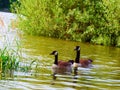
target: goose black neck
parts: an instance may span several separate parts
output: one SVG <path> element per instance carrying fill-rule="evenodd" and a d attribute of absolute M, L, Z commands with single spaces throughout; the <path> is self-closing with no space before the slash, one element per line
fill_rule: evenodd
<path fill-rule="evenodd" d="M 55 59 L 54 64 L 58 65 L 58 55 L 55 55 Z"/>
<path fill-rule="evenodd" d="M 76 63 L 79 63 L 80 55 L 80 50 L 78 51 L 77 52 L 75 60 Z"/>

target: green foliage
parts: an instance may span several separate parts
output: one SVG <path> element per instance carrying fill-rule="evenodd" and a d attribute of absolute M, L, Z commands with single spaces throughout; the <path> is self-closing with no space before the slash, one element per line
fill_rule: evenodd
<path fill-rule="evenodd" d="M 108 1 L 104 0 L 55 0 L 53 3 L 53 0 L 20 0 L 19 3 L 21 4 L 14 4 L 13 10 L 15 10 L 19 16 L 19 22 L 18 20 L 19 27 L 20 29 L 29 34 L 34 35 L 40 35 L 54 37 L 59 38 L 72 40 L 79 41 L 89 42 L 97 44 L 110 45 L 119 46 L 117 45 L 118 41 L 117 42 L 118 38 L 120 35 L 120 9 L 120 0 L 112 0 Z"/>
<path fill-rule="evenodd" d="M 111 41 L 109 37 L 105 36 L 98 36 L 100 37 L 92 38 L 91 42 L 94 43 L 102 45 L 110 45 L 111 42 L 109 41 Z"/>
<path fill-rule="evenodd" d="M 116 46 L 120 47 L 120 36 L 116 38 L 118 39 L 116 40 L 117 42 Z"/>
<path fill-rule="evenodd" d="M 14 13 L 18 12 L 17 11 L 17 9 L 20 5 L 20 4 L 19 0 L 10 0 L 10 11 Z"/>
<path fill-rule="evenodd" d="M 19 66 L 19 56 L 16 52 L 15 54 L 15 51 L 12 52 L 11 53 L 9 49 L 8 51 L 6 46 L 4 49 L 0 49 L 0 58 L 2 61 L 1 60 L 2 64 L 2 68 L 1 66 L 2 70 L 3 77 L 4 76 L 8 75 L 13 76 L 15 70 L 17 70 Z M 14 53 L 13 54 L 13 52 L 14 52 Z M 16 54 L 17 54 L 17 55 L 16 56 Z"/>

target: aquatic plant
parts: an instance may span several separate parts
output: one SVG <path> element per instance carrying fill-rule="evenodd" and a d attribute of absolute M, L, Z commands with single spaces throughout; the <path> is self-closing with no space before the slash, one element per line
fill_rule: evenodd
<path fill-rule="evenodd" d="M 15 52 L 9 52 L 11 51 L 7 50 L 7 47 L 3 48 L 5 49 L 0 49 L 0 53 L 1 67 L 1 72 L 3 77 L 4 77 L 8 76 L 13 77 L 14 71 L 18 69 L 19 65 L 19 57 L 17 53 Z M 16 56 L 16 54 L 17 54 L 17 55 Z"/>
<path fill-rule="evenodd" d="M 21 65 L 19 65 L 19 71 L 24 72 L 31 72 L 31 70 L 37 68 L 37 65 L 38 65 L 38 62 L 36 58 L 35 60 L 30 59 L 29 57 L 29 60 L 31 60 L 30 63 L 24 63 L 26 62 L 22 63 L 24 62 L 19 62 L 23 64 Z M 33 68 L 34 63 L 36 63 L 37 63 L 37 64 L 36 64 L 35 65 Z"/>

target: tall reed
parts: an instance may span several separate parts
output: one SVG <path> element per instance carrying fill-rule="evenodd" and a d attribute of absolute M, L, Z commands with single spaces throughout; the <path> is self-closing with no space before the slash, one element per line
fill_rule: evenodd
<path fill-rule="evenodd" d="M 8 47 L 3 48 L 5 49 L 0 49 L 0 55 L 1 65 L 1 69 L 2 77 L 7 77 L 8 76 L 13 77 L 14 75 L 14 71 L 18 69 L 19 65 L 19 59 L 18 55 L 15 55 L 18 53 L 14 52 L 11 52 L 11 51 L 6 48 Z"/>

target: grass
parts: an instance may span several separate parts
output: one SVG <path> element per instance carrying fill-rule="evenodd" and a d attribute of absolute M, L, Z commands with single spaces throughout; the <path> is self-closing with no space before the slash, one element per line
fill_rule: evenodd
<path fill-rule="evenodd" d="M 18 69 L 19 65 L 19 56 L 15 54 L 17 54 L 17 52 L 12 51 L 11 53 L 11 51 L 6 48 L 8 47 L 3 48 L 5 49 L 0 49 L 0 57 L 1 65 L 1 69 L 2 77 L 7 77 L 8 76 L 13 77 L 14 75 L 14 71 Z"/>
<path fill-rule="evenodd" d="M 3 48 L 5 49 L 0 49 L 0 76 L 1 74 L 0 78 L 5 79 L 10 78 L 14 78 L 14 73 L 15 71 L 26 72 L 30 72 L 33 68 L 33 66 L 34 62 L 38 63 L 38 60 L 36 59 L 32 59 L 31 62 L 26 64 L 23 62 L 23 65 L 20 64 L 22 60 L 21 56 L 22 58 L 21 54 L 17 53 L 19 52 L 12 49 L 11 50 L 7 48 L 9 47 L 7 47 Z M 37 70 L 35 69 L 39 69 L 37 67 L 38 64 L 36 64 L 35 66 L 34 64 L 34 69 L 37 73 Z"/>

